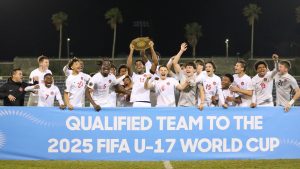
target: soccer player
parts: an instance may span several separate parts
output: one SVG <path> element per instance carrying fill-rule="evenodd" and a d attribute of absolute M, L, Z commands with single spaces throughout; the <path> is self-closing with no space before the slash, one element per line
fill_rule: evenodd
<path fill-rule="evenodd" d="M 89 75 L 81 72 L 82 70 L 82 64 L 81 64 L 79 59 L 75 58 L 73 58 L 70 62 L 68 66 L 72 71 L 72 75 L 71 73 L 66 80 L 66 88 L 64 92 L 64 97 L 66 105 L 70 111 L 74 109 L 74 107 L 84 107 L 85 103 L 85 91 L 87 80 L 88 82 L 91 77 Z"/>
<path fill-rule="evenodd" d="M 31 72 L 29 78 L 29 83 L 34 84 L 44 84 L 44 75 L 48 73 L 53 73 L 48 69 L 49 67 L 49 60 L 47 56 L 46 56 L 43 55 L 38 57 L 38 61 L 39 67 Z M 27 105 L 28 106 L 37 106 L 38 102 L 38 94 L 36 93 L 30 93 L 29 99 Z"/>
<path fill-rule="evenodd" d="M 182 90 L 187 86 L 187 83 L 183 82 L 181 84 L 175 79 L 167 76 L 169 72 L 167 66 L 160 66 L 159 69 L 159 73 L 160 77 L 159 80 L 148 81 L 151 79 L 151 76 L 148 76 L 145 82 L 144 86 L 146 89 L 150 89 L 154 88 L 154 89 L 157 94 L 157 100 L 156 107 L 176 107 L 175 98 L 175 89 Z"/>
<path fill-rule="evenodd" d="M 173 64 L 174 69 L 179 78 L 181 82 L 186 80 L 189 84 L 185 89 L 180 92 L 180 94 L 178 102 L 178 106 L 184 106 L 182 107 L 193 106 L 197 106 L 197 102 L 198 94 L 197 90 L 199 90 L 200 97 L 202 102 L 198 104 L 198 107 L 201 111 L 204 107 L 204 91 L 202 83 L 200 83 L 197 79 L 195 72 L 196 72 L 196 66 L 194 62 L 189 62 L 185 64 L 185 68 L 183 71 L 178 63 L 182 54 L 187 50 L 187 45 L 186 43 L 182 43 L 180 47 L 180 50 L 176 56 L 174 57 Z"/>
<path fill-rule="evenodd" d="M 131 43 L 130 45 L 130 52 L 127 61 L 128 72 L 129 74 L 132 78 L 133 85 L 130 100 L 133 104 L 133 107 L 151 107 L 150 96 L 150 90 L 144 88 L 144 84 L 146 80 L 147 76 L 147 73 L 145 73 L 145 64 L 142 60 L 138 59 L 135 62 L 135 68 L 136 72 L 132 72 L 131 69 L 133 57 L 134 47 Z M 153 62 L 150 71 L 153 75 L 155 73 L 158 62 L 155 50 L 154 49 L 154 44 L 151 40 L 149 43 Z"/>
<path fill-rule="evenodd" d="M 288 72 L 291 67 L 291 65 L 289 61 L 286 61 L 284 60 L 279 62 L 279 71 L 275 76 L 276 96 L 276 106 L 283 106 L 285 111 L 288 112 L 294 103 L 300 96 L 300 90 L 296 80 L 293 76 L 291 76 Z M 292 98 L 292 93 L 295 93 L 293 97 Z"/>
<path fill-rule="evenodd" d="M 231 107 L 241 103 L 241 99 L 238 94 L 229 90 L 229 88 L 234 81 L 234 77 L 230 74 L 227 74 L 223 75 L 221 83 L 222 85 L 222 91 L 225 101 L 226 104 Z"/>
<path fill-rule="evenodd" d="M 68 75 L 72 74 L 72 70 L 68 68 L 70 67 L 68 66 L 71 60 L 72 62 L 72 59 L 71 59 L 68 64 L 63 67 L 63 71 L 65 75 L 66 76 L 70 76 Z M 83 70 L 84 66 L 83 61 L 79 59 L 79 61 L 81 65 L 81 73 Z M 77 59 L 75 56 L 73 59 Z"/>
<path fill-rule="evenodd" d="M 253 91 L 252 102 L 250 106 L 251 107 L 253 108 L 257 106 L 270 106 L 270 107 L 274 106 L 272 93 L 273 87 L 274 76 L 275 76 L 278 70 L 278 55 L 274 54 L 273 55 L 272 57 L 274 61 L 274 68 L 272 71 L 268 71 L 268 66 L 266 62 L 264 61 L 258 61 L 254 66 L 257 73 L 252 79 Z"/>
<path fill-rule="evenodd" d="M 220 77 L 214 74 L 215 70 L 216 72 L 216 67 L 214 63 L 215 62 L 210 61 L 208 62 L 206 62 L 205 66 L 206 74 L 207 74 L 205 78 L 204 78 L 202 82 L 203 84 L 205 97 L 204 104 L 205 106 L 212 107 L 218 106 L 218 104 L 224 108 L 225 108 L 229 107 L 225 103 L 224 97 L 222 92 L 221 81 Z"/>
<path fill-rule="evenodd" d="M 229 89 L 233 92 L 235 92 L 239 94 L 239 96 L 241 96 L 242 103 L 237 106 L 244 107 L 249 107 L 252 102 L 253 88 L 251 78 L 245 73 L 246 71 L 246 62 L 243 60 L 239 60 L 238 62 L 237 60 L 235 67 L 234 66 L 235 72 L 234 76 L 233 74 L 234 79 L 234 83 L 231 85 Z"/>
<path fill-rule="evenodd" d="M 13 69 L 11 73 L 11 77 L 9 78 L 7 82 L 0 87 L 0 99 L 3 99 L 3 105 L 6 106 L 24 106 L 24 100 L 26 91 L 24 90 L 27 86 L 32 85 L 25 82 L 23 82 L 23 77 L 22 70 L 18 68 L 17 69 Z M 34 88 L 38 88 L 38 85 L 35 85 Z"/>
<path fill-rule="evenodd" d="M 66 107 L 64 104 L 61 94 L 58 87 L 53 84 L 53 78 L 52 74 L 48 73 L 44 75 L 44 84 L 40 84 L 39 87 L 39 89 L 34 89 L 34 86 L 30 86 L 25 88 L 25 91 L 32 91 L 37 90 L 38 92 L 38 107 L 53 107 L 54 105 L 54 100 L 56 99 L 59 103 L 60 110 L 61 109 L 65 109 Z"/>
<path fill-rule="evenodd" d="M 114 86 L 117 90 L 121 90 L 120 92 L 126 93 L 126 91 L 119 89 L 120 85 L 117 83 L 117 79 L 114 75 L 110 73 L 111 67 L 111 62 L 108 60 L 103 60 L 102 63 L 101 67 L 100 72 L 97 73 L 89 80 L 88 85 L 86 89 L 86 95 L 91 104 L 94 108 L 96 111 L 100 111 L 102 106 L 103 107 L 116 107 L 116 102 L 112 102 L 110 98 L 110 88 Z M 126 75 L 124 75 L 120 78 L 124 79 Z"/>
<path fill-rule="evenodd" d="M 132 90 L 132 81 L 130 77 L 128 76 L 126 76 L 123 80 L 123 85 L 122 83 L 123 88 L 128 92 L 126 94 L 122 93 L 117 93 L 117 107 L 132 107 L 132 103 L 130 101 L 130 97 Z"/>

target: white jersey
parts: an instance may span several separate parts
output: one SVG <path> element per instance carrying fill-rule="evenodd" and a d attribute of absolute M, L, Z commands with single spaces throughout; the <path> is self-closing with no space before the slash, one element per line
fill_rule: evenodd
<path fill-rule="evenodd" d="M 205 105 L 208 106 L 213 106 L 212 103 L 212 96 L 217 96 L 215 97 L 219 98 L 219 105 L 223 105 L 225 103 L 224 98 L 221 87 L 221 81 L 220 77 L 214 74 L 212 75 L 214 76 L 209 76 L 207 75 L 202 83 L 203 83 L 203 85 L 205 96 Z"/>
<path fill-rule="evenodd" d="M 96 104 L 101 106 L 102 107 L 116 107 L 116 96 L 113 98 L 112 99 L 113 92 L 115 96 L 117 94 L 113 91 L 112 93 L 112 88 L 113 86 L 118 84 L 119 81 L 117 81 L 115 76 L 112 74 L 110 74 L 106 77 L 105 77 L 99 72 L 98 72 L 91 78 L 88 84 L 88 87 L 92 89 L 93 89 L 92 97 L 94 101 Z M 124 78 L 125 76 L 121 77 Z"/>
<path fill-rule="evenodd" d="M 38 78 L 36 79 L 38 79 L 38 84 L 44 84 L 44 75 L 49 73 L 52 74 L 51 70 L 47 69 L 46 71 L 42 72 L 37 68 L 38 69 L 35 69 L 30 73 L 29 78 L 29 83 L 33 84 L 34 83 L 34 79 Z M 32 93 L 29 95 L 36 96 L 37 96 L 37 94 Z"/>
<path fill-rule="evenodd" d="M 292 98 L 292 94 L 294 90 L 299 89 L 299 87 L 295 78 L 289 74 L 287 73 L 283 75 L 280 75 L 278 72 L 275 76 L 276 95 L 276 106 L 285 106 Z"/>
<path fill-rule="evenodd" d="M 239 96 L 237 93 L 233 92 L 228 89 L 222 89 L 222 92 L 224 97 L 225 103 L 229 106 L 236 106 L 235 102 L 232 102 L 226 101 L 226 98 L 229 97 L 235 98 Z"/>
<path fill-rule="evenodd" d="M 176 107 L 175 98 L 175 90 L 179 83 L 176 79 L 172 78 L 166 78 L 165 80 L 159 79 L 160 80 L 155 80 L 152 82 L 152 86 L 153 86 L 157 95 L 157 102 L 156 107 Z"/>
<path fill-rule="evenodd" d="M 149 89 L 145 89 L 144 86 L 145 80 L 146 82 L 147 75 L 146 73 L 142 74 L 137 74 L 133 72 L 132 79 L 133 84 L 132 91 L 130 99 L 130 102 L 149 102 L 150 104 L 150 91 Z"/>
<path fill-rule="evenodd" d="M 67 80 L 66 81 L 66 87 L 65 92 L 69 93 L 69 96 L 70 104 L 75 107 L 84 107 L 85 103 L 85 89 L 87 81 L 91 78 L 89 75 L 81 72 L 78 73 L 80 74 L 74 75 L 72 74 L 68 76 Z"/>
<path fill-rule="evenodd" d="M 233 77 L 234 77 L 234 81 L 232 85 L 235 85 L 241 89 L 246 90 L 253 90 L 252 82 L 251 78 L 247 75 L 245 74 L 241 77 L 238 76 L 238 74 L 234 74 Z M 238 106 L 242 107 L 246 107 L 250 106 L 251 102 L 252 102 L 252 98 L 251 96 L 247 96 L 239 93 L 239 96 L 241 96 L 242 103 Z"/>
<path fill-rule="evenodd" d="M 264 77 L 259 77 L 258 74 L 252 78 L 252 82 L 253 88 L 254 89 L 252 99 L 252 103 L 256 103 L 259 107 L 260 104 L 261 106 L 266 105 L 274 105 L 273 102 L 272 89 L 273 91 L 273 80 L 275 75 L 277 71 L 275 70 L 271 71 L 268 71 Z"/>
<path fill-rule="evenodd" d="M 57 86 L 56 86 L 52 84 L 49 88 L 47 87 L 43 84 L 41 84 L 39 89 L 38 92 L 38 107 L 53 107 L 54 105 L 54 101 L 55 97 L 56 99 L 59 103 L 59 105 L 63 105 L 64 103 L 62 99 L 61 93 L 60 92 Z"/>

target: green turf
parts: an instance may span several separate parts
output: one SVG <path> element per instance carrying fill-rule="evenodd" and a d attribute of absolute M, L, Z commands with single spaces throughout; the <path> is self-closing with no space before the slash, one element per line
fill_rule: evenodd
<path fill-rule="evenodd" d="M 92 161 L 0 161 L 0 169 L 164 169 L 163 163 L 159 161 L 155 162 L 114 162 Z M 227 160 L 225 161 L 171 161 L 171 165 L 172 165 L 174 169 L 300 169 L 300 160 Z"/>

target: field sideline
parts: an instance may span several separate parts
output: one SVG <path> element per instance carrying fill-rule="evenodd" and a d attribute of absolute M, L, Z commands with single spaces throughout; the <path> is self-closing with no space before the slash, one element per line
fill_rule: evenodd
<path fill-rule="evenodd" d="M 0 160 L 0 169 L 121 169 L 165 169 L 163 162 L 159 161 L 153 162 L 138 162 L 102 161 L 14 161 Z M 172 169 L 197 169 L 201 168 L 206 169 L 300 169 L 300 160 L 299 159 L 295 160 L 222 160 L 214 161 L 216 160 L 208 161 L 171 161 Z"/>

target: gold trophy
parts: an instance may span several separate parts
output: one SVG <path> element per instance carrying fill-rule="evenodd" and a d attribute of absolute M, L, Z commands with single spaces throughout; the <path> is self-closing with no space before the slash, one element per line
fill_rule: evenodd
<path fill-rule="evenodd" d="M 149 42 L 151 41 L 149 37 L 139 37 L 137 38 L 133 40 L 132 40 L 131 44 L 133 45 L 135 50 L 145 50 L 149 48 L 150 48 Z"/>

